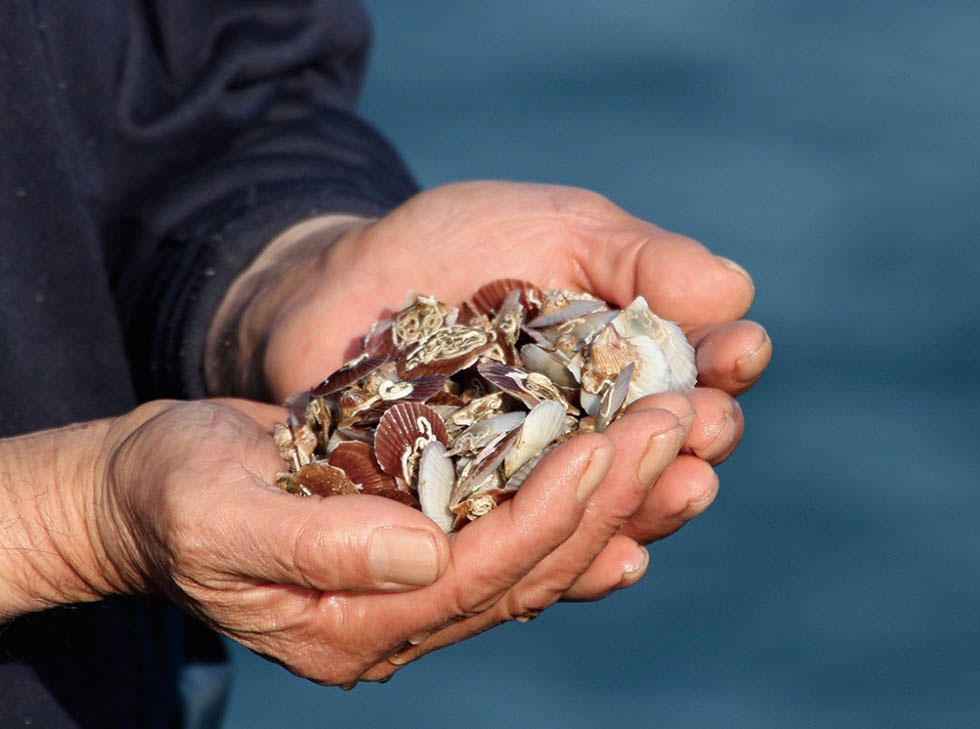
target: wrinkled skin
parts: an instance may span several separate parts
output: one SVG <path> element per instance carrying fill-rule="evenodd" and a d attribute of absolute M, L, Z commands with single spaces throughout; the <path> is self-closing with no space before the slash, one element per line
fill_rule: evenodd
<path fill-rule="evenodd" d="M 283 262 L 272 281 L 253 292 L 250 305 L 261 346 L 241 360 L 240 382 L 264 382 L 264 393 L 278 400 L 316 383 L 356 351 L 358 339 L 380 315 L 398 308 L 409 289 L 457 303 L 492 278 L 523 278 L 545 288 L 584 290 L 622 307 L 641 294 L 657 314 L 680 322 L 698 351 L 699 387 L 687 395 L 668 393 L 643 398 L 604 433 L 574 439 L 549 456 L 513 501 L 447 539 L 436 531 L 442 575 L 433 585 L 401 593 L 350 592 L 369 589 L 360 558 L 345 566 L 324 567 L 304 544 L 328 545 L 340 539 L 356 554 L 358 528 L 382 522 L 432 530 L 431 522 L 407 507 L 364 496 L 328 498 L 295 522 L 283 518 L 274 538 L 249 529 L 242 518 L 206 526 L 201 503 L 193 507 L 181 539 L 163 532 L 143 542 L 163 547 L 145 560 L 161 577 L 150 577 L 237 640 L 316 681 L 349 685 L 359 679 L 384 680 L 407 661 L 510 619 L 532 617 L 559 599 L 592 600 L 637 582 L 647 567 L 645 545 L 669 535 L 709 506 L 719 485 L 712 467 L 729 456 L 742 435 L 745 420 L 733 396 L 751 388 L 769 361 L 772 345 L 760 325 L 738 319 L 749 309 L 755 289 L 745 272 L 695 242 L 632 217 L 599 195 L 574 188 L 494 182 L 456 184 L 423 192 L 381 220 L 352 227 L 334 244 L 317 249 L 315 232 L 302 242 L 313 254 L 302 268 Z M 217 469 L 207 488 L 223 491 L 234 482 L 279 503 L 307 501 L 265 491 L 256 479 L 267 481 L 279 466 L 266 430 L 276 418 L 240 403 L 255 419 L 227 410 L 208 414 L 248 447 L 216 459 L 213 441 L 196 465 Z M 296 560 L 296 567 L 261 574 L 229 576 L 234 560 L 212 556 L 249 537 L 256 560 L 259 545 Z M 582 510 L 569 506 L 568 494 L 594 448 L 615 448 L 608 471 Z M 134 535 L 159 529 L 138 515 L 161 506 L 146 494 L 117 516 Z M 191 435 L 169 424 L 167 412 L 142 427 L 166 429 L 177 451 Z M 196 485 L 166 489 L 168 499 L 193 501 Z M 355 515 L 353 538 L 336 526 Z M 184 504 L 163 509 L 182 515 Z M 176 465 L 160 462 L 161 475 Z M 236 394 L 256 395 L 243 386 Z"/>

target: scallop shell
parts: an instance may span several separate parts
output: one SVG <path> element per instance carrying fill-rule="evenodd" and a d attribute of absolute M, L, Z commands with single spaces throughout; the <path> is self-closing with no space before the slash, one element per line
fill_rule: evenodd
<path fill-rule="evenodd" d="M 502 390 L 523 402 L 529 409 L 545 400 L 556 400 L 569 412 L 577 412 L 576 408 L 566 399 L 561 391 L 547 376 L 534 372 L 529 373 L 519 368 L 493 363 L 480 363 L 477 368 L 479 373 L 488 381 Z"/>
<path fill-rule="evenodd" d="M 360 380 L 368 375 L 387 361 L 387 356 L 370 356 L 368 352 L 363 353 L 346 363 L 310 392 L 312 396 L 322 396 L 331 394 Z"/>
<path fill-rule="evenodd" d="M 416 295 L 412 302 L 391 316 L 390 336 L 392 345 L 398 350 L 409 348 L 446 326 L 450 326 L 455 323 L 458 315 L 458 309 L 438 301 L 430 296 Z"/>
<path fill-rule="evenodd" d="M 456 516 L 448 507 L 455 482 L 455 474 L 452 460 L 447 454 L 445 446 L 437 440 L 427 444 L 421 454 L 419 464 L 418 487 L 418 497 L 423 513 L 435 522 L 446 533 L 452 531 Z"/>
<path fill-rule="evenodd" d="M 330 465 L 342 469 L 353 483 L 362 487 L 362 491 L 366 493 L 375 493 L 381 490 L 392 488 L 396 488 L 395 480 L 381 470 L 374 457 L 371 445 L 358 441 L 347 441 L 338 444 L 333 450 L 328 460 Z"/>
<path fill-rule="evenodd" d="M 578 319 L 605 307 L 603 301 L 587 299 L 564 299 L 561 305 L 556 307 L 550 312 L 541 314 L 527 323 L 529 328 L 542 328 L 551 327 L 573 319 Z M 548 306 L 547 301 L 543 310 L 547 312 Z"/>
<path fill-rule="evenodd" d="M 382 470 L 390 475 L 403 478 L 407 484 L 412 484 L 416 473 L 418 459 L 423 448 L 430 442 L 437 440 L 444 445 L 448 445 L 448 436 L 444 423 L 434 411 L 421 403 L 407 402 L 397 404 L 388 409 L 378 424 L 374 442 L 375 455 Z"/>
<path fill-rule="evenodd" d="M 481 287 L 465 302 L 464 307 L 478 314 L 489 315 L 499 310 L 502 304 L 510 293 L 516 290 L 520 292 L 520 302 L 528 316 L 536 316 L 540 310 L 546 296 L 544 291 L 533 284 L 517 279 L 499 279 L 490 282 Z"/>
<path fill-rule="evenodd" d="M 536 405 L 528 414 L 521 425 L 517 438 L 505 457 L 503 463 L 503 476 L 507 479 L 528 461 L 539 453 L 566 430 L 565 414 L 565 408 L 555 400 L 545 400 Z"/>
<path fill-rule="evenodd" d="M 485 418 L 478 421 L 453 437 L 449 455 L 474 454 L 481 450 L 493 439 L 516 429 L 520 427 L 525 418 L 525 412 L 513 412 L 503 413 Z"/>
<path fill-rule="evenodd" d="M 579 384 L 575 377 L 568 368 L 566 359 L 558 353 L 545 349 L 538 345 L 532 343 L 522 347 L 520 351 L 521 359 L 525 368 L 530 371 L 537 372 L 546 376 L 558 386 L 576 388 Z"/>
<path fill-rule="evenodd" d="M 594 432 L 602 432 L 620 413 L 625 406 L 633 373 L 636 365 L 631 362 L 620 372 L 615 381 L 606 387 L 599 400 L 593 428 Z"/>
<path fill-rule="evenodd" d="M 357 487 L 352 483 L 343 470 L 330 465 L 324 461 L 315 461 L 305 465 L 293 474 L 288 491 L 305 495 L 312 495 L 327 496 L 358 493 Z"/>
<path fill-rule="evenodd" d="M 652 312 L 643 297 L 637 297 L 628 307 L 618 314 L 613 323 L 622 334 L 629 337 L 646 336 L 653 340 L 664 352 L 670 372 L 670 380 L 669 389 L 676 392 L 686 392 L 694 387 L 697 377 L 697 369 L 695 361 L 695 352 L 677 323 L 660 317 Z"/>
<path fill-rule="evenodd" d="M 451 375 L 474 364 L 481 353 L 492 346 L 496 340 L 494 331 L 458 324 L 435 331 L 412 347 L 402 351 L 397 360 L 399 376 L 406 379 L 435 374 Z"/>

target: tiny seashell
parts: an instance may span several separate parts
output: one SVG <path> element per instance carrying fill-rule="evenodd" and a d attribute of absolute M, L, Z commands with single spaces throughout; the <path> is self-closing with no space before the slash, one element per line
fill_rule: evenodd
<path fill-rule="evenodd" d="M 503 462 L 507 454 L 516 441 L 519 434 L 519 429 L 504 434 L 487 444 L 472 460 L 460 475 L 457 481 L 452 500 L 457 504 L 472 494 L 486 487 L 487 479 L 496 472 Z"/>
<path fill-rule="evenodd" d="M 390 334 L 392 343 L 397 351 L 411 347 L 445 326 L 450 326 L 455 323 L 459 310 L 444 304 L 429 296 L 417 295 L 412 303 L 395 313 L 391 318 Z"/>
<path fill-rule="evenodd" d="M 669 389 L 676 392 L 686 392 L 694 387 L 697 377 L 697 370 L 694 350 L 677 323 L 660 317 L 652 312 L 643 297 L 637 297 L 629 306 L 617 315 L 614 324 L 620 332 L 629 337 L 645 335 L 651 339 L 664 351 L 670 372 L 670 380 Z"/>
<path fill-rule="evenodd" d="M 452 530 L 456 515 L 448 508 L 455 481 L 455 474 L 452 460 L 447 454 L 445 446 L 437 440 L 426 445 L 422 452 L 419 463 L 418 488 L 418 499 L 423 513 L 435 522 L 446 534 Z"/>
<path fill-rule="evenodd" d="M 484 396 L 473 399 L 454 413 L 451 417 L 452 425 L 462 427 L 468 427 L 476 422 L 499 412 L 503 405 L 503 395 L 499 392 L 494 392 Z"/>
<path fill-rule="evenodd" d="M 496 338 L 493 331 L 462 325 L 454 325 L 438 330 L 421 340 L 411 348 L 403 350 L 397 360 L 399 375 L 405 379 L 434 374 L 451 375 L 474 364 L 482 352 L 494 344 Z"/>
<path fill-rule="evenodd" d="M 312 390 L 312 396 L 321 396 L 331 394 L 364 378 L 387 361 L 387 357 L 379 356 L 371 356 L 365 352 L 345 364 Z"/>
<path fill-rule="evenodd" d="M 328 459 L 329 464 L 341 469 L 354 484 L 361 486 L 366 493 L 374 493 L 381 489 L 396 488 L 394 479 L 390 476 L 381 471 L 373 455 L 373 449 L 368 443 L 357 441 L 345 441 L 337 445 L 333 450 Z"/>
<path fill-rule="evenodd" d="M 305 465 L 294 475 L 291 490 L 295 493 L 301 493 L 305 495 L 331 496 L 345 494 L 358 494 L 358 488 L 352 483 L 343 470 L 330 465 L 324 461 L 315 461 Z"/>
<path fill-rule="evenodd" d="M 567 361 L 563 356 L 534 344 L 528 344 L 521 348 L 520 353 L 523 364 L 530 371 L 537 372 L 546 376 L 558 386 L 574 388 L 578 387 L 578 382 L 567 366 Z"/>
<path fill-rule="evenodd" d="M 503 476 L 508 479 L 525 463 L 539 453 L 556 438 L 564 432 L 566 425 L 565 421 L 566 411 L 561 404 L 553 400 L 544 400 L 531 409 L 521 425 L 517 438 L 505 457 L 503 463 Z"/>
<path fill-rule="evenodd" d="M 502 303 L 499 310 L 491 323 L 500 336 L 498 338 L 502 344 L 512 345 L 516 343 L 519 337 L 525 316 L 525 311 L 520 301 L 521 291 L 515 288 Z"/>
<path fill-rule="evenodd" d="M 365 354 L 371 357 L 378 357 L 387 358 L 397 354 L 397 349 L 391 341 L 391 328 L 392 322 L 390 318 L 386 318 L 375 322 L 370 329 L 368 333 L 364 338 L 362 344 Z"/>
<path fill-rule="evenodd" d="M 548 313 L 543 313 L 528 322 L 527 326 L 531 328 L 541 328 L 550 327 L 572 319 L 583 317 L 605 307 L 603 301 L 586 299 L 571 299 L 565 301 L 564 305 Z"/>
<path fill-rule="evenodd" d="M 599 399 L 593 427 L 594 432 L 602 432 L 619 414 L 625 406 L 630 385 L 636 364 L 631 362 L 619 373 L 614 382 L 607 386 Z"/>
<path fill-rule="evenodd" d="M 407 483 L 412 484 L 416 473 L 418 457 L 427 443 L 436 440 L 448 446 L 448 434 L 444 424 L 437 414 L 424 404 L 412 402 L 404 402 L 392 406 L 382 417 L 378 425 L 374 440 L 375 455 L 382 470 L 390 475 L 402 477 Z"/>
<path fill-rule="evenodd" d="M 480 363 L 477 369 L 484 378 L 505 392 L 519 399 L 530 409 L 543 400 L 556 400 L 570 412 L 578 412 L 566 399 L 561 392 L 547 376 L 534 372 L 529 373 L 519 368 L 493 363 Z"/>
<path fill-rule="evenodd" d="M 517 411 L 495 415 L 478 421 L 453 437 L 450 455 L 455 455 L 475 453 L 483 449 L 493 438 L 510 432 L 521 426 L 525 416 L 524 412 Z"/>
<path fill-rule="evenodd" d="M 481 286 L 463 305 L 479 314 L 488 315 L 498 311 L 505 299 L 515 290 L 520 291 L 520 301 L 528 316 L 536 316 L 545 298 L 545 293 L 535 285 L 518 279 L 498 279 Z"/>

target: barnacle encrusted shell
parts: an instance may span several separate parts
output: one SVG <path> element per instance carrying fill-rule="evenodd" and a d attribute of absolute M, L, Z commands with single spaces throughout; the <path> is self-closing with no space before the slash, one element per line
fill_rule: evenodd
<path fill-rule="evenodd" d="M 586 293 L 545 289 L 518 279 L 502 279 L 483 285 L 458 308 L 423 294 L 410 293 L 401 309 L 374 324 L 363 340 L 363 351 L 310 391 L 289 398 L 290 422 L 275 427 L 274 439 L 290 471 L 279 475 L 276 483 L 286 491 L 302 495 L 366 494 L 383 496 L 419 508 L 447 533 L 487 513 L 517 492 L 540 460 L 566 440 L 580 433 L 605 430 L 637 398 L 667 389 L 683 392 L 693 387 L 697 376 L 693 350 L 677 324 L 657 317 L 641 296 L 621 311 Z"/>

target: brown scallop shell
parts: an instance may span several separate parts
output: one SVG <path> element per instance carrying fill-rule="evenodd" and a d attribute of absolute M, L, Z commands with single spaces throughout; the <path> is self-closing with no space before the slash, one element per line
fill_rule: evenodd
<path fill-rule="evenodd" d="M 377 428 L 374 445 L 375 455 L 382 470 L 389 475 L 403 478 L 408 484 L 412 483 L 418 458 L 425 445 L 433 440 L 438 440 L 448 447 L 449 440 L 445 425 L 441 419 L 432 409 L 421 403 L 405 402 L 393 405 L 382 417 Z"/>
<path fill-rule="evenodd" d="M 432 333 L 413 346 L 400 352 L 397 359 L 398 373 L 402 379 L 411 379 L 423 376 L 440 374 L 448 376 L 472 366 L 483 352 L 493 346 L 496 340 L 496 332 L 490 330 L 462 325 L 453 325 Z"/>
<path fill-rule="evenodd" d="M 312 390 L 311 395 L 315 397 L 331 394 L 365 377 L 382 365 L 389 358 L 385 356 L 370 356 L 368 352 L 364 353 L 345 364 Z"/>
<path fill-rule="evenodd" d="M 518 279 L 506 278 L 492 281 L 479 288 L 464 304 L 465 308 L 479 314 L 488 315 L 496 313 L 509 294 L 516 289 L 521 291 L 520 302 L 524 309 L 528 318 L 536 316 L 540 310 L 546 295 L 543 290 L 531 283 Z"/>
<path fill-rule="evenodd" d="M 395 480 L 381 470 L 374 457 L 372 448 L 368 443 L 357 441 L 347 441 L 337 445 L 329 457 L 329 464 L 343 470 L 352 482 L 361 486 L 364 493 L 375 493 L 379 490 L 396 488 Z"/>
<path fill-rule="evenodd" d="M 304 465 L 292 478 L 291 490 L 306 495 L 328 496 L 359 493 L 357 488 L 342 470 L 323 461 L 316 461 Z"/>

